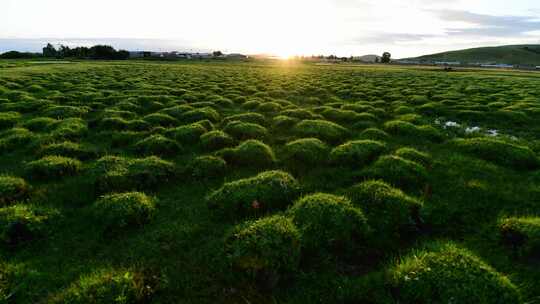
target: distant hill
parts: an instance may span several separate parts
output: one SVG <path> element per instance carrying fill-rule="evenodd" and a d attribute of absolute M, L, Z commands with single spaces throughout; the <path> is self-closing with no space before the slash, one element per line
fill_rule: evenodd
<path fill-rule="evenodd" d="M 540 66 L 540 45 L 509 45 L 507 46 L 474 48 L 462 50 L 446 52 L 405 59 L 403 60 L 436 61 L 458 61 L 464 63 L 486 63 L 531 65 Z"/>

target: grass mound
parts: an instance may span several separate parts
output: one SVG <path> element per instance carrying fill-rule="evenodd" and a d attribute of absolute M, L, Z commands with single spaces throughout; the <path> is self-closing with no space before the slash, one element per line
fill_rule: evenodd
<path fill-rule="evenodd" d="M 326 162 L 329 154 L 329 147 L 325 143 L 320 140 L 316 138 L 303 138 L 290 142 L 285 145 L 285 157 L 289 163 L 294 164 L 314 165 L 324 163 Z"/>
<path fill-rule="evenodd" d="M 155 203 L 154 199 L 140 192 L 128 192 L 124 193 L 116 193 L 103 196 L 95 202 L 92 207 L 93 214 L 96 220 L 104 225 L 107 230 L 112 230 L 121 229 L 129 227 L 136 227 L 141 226 L 149 222 L 152 218 L 155 212 Z"/>
<path fill-rule="evenodd" d="M 15 271 L 11 265 L 1 260 L 0 265 L 0 299 L 5 300 L 12 298 L 12 301 L 15 297 L 14 295 L 17 289 L 16 288 L 18 284 L 16 274 L 15 276 Z"/>
<path fill-rule="evenodd" d="M 225 148 L 230 147 L 234 144 L 234 139 L 225 132 L 218 130 L 214 130 L 216 131 L 211 131 L 204 134 L 200 136 L 200 141 L 202 146 L 208 151 L 213 151 Z"/>
<path fill-rule="evenodd" d="M 109 139 L 110 139 L 111 147 L 114 148 L 123 148 L 127 146 L 132 146 L 137 142 L 147 137 L 148 134 L 146 132 L 126 131 L 115 131 L 113 132 L 106 132 L 99 134 Z"/>
<path fill-rule="evenodd" d="M 276 102 L 264 102 L 257 106 L 256 110 L 260 112 L 267 113 L 273 112 L 277 112 L 281 110 L 283 106 Z"/>
<path fill-rule="evenodd" d="M 42 132 L 46 131 L 56 124 L 58 120 L 52 118 L 46 117 L 36 117 L 38 118 L 33 118 L 26 121 L 21 124 L 21 126 L 33 132 Z"/>
<path fill-rule="evenodd" d="M 367 215 L 369 224 L 377 233 L 377 235 L 382 236 L 382 244 L 386 240 L 391 243 L 400 239 L 406 239 L 409 234 L 414 234 L 421 223 L 420 210 L 422 206 L 422 202 L 417 199 L 406 195 L 401 190 L 397 189 L 382 181 L 371 180 L 355 185 L 347 191 L 347 195 L 351 200 L 354 205 L 360 207 Z"/>
<path fill-rule="evenodd" d="M 502 219 L 499 223 L 499 228 L 501 239 L 505 245 L 509 246 L 512 249 L 520 256 L 525 256 L 529 257 L 540 256 L 540 217 L 511 217 Z"/>
<path fill-rule="evenodd" d="M 405 159 L 413 161 L 418 163 L 422 165 L 426 168 L 430 168 L 432 164 L 433 161 L 431 156 L 427 153 L 423 152 L 421 152 L 413 148 L 407 147 L 402 147 L 404 148 L 400 148 L 394 152 L 394 155 L 401 157 Z"/>
<path fill-rule="evenodd" d="M 443 140 L 443 136 L 438 130 L 433 127 L 427 125 L 423 126 L 417 126 L 409 122 L 398 120 L 394 120 L 385 123 L 383 127 L 385 131 L 389 133 L 394 135 L 415 138 L 424 139 L 436 142 L 439 142 Z"/>
<path fill-rule="evenodd" d="M 272 127 L 278 130 L 287 130 L 295 126 L 300 120 L 298 118 L 288 117 L 290 116 L 278 115 L 280 116 L 275 116 L 272 120 Z"/>
<path fill-rule="evenodd" d="M 22 116 L 20 113 L 16 112 L 0 112 L 0 130 L 3 129 L 11 128 L 20 120 Z"/>
<path fill-rule="evenodd" d="M 155 127 L 156 126 L 169 127 L 174 126 L 178 124 L 178 120 L 171 116 L 163 113 L 155 113 L 144 116 L 143 120 L 148 123 Z"/>
<path fill-rule="evenodd" d="M 55 179 L 78 174 L 82 169 L 82 162 L 76 159 L 67 157 L 59 156 L 46 156 L 36 161 L 32 161 L 26 164 L 26 170 L 32 178 L 43 179 Z"/>
<path fill-rule="evenodd" d="M 330 142 L 335 143 L 343 141 L 348 135 L 348 130 L 345 128 L 335 123 L 323 120 L 303 120 L 294 126 L 293 131 L 299 136 L 308 138 L 311 137 L 319 138 L 319 139 Z"/>
<path fill-rule="evenodd" d="M 275 215 L 244 223 L 233 228 L 228 234 L 225 240 L 225 246 L 228 259 L 235 270 L 240 272 L 245 276 L 254 281 L 264 284 L 266 288 L 271 287 L 279 282 L 282 277 L 293 274 L 297 271 L 300 259 L 300 234 L 290 219 L 280 215 Z"/>
<path fill-rule="evenodd" d="M 87 114 L 91 110 L 87 107 L 83 106 L 66 106 L 54 105 L 47 108 L 43 113 L 43 115 L 49 117 L 57 119 L 63 119 L 68 118 L 81 117 Z"/>
<path fill-rule="evenodd" d="M 4 205 L 9 204 L 16 201 L 24 199 L 29 195 L 30 187 L 26 181 L 22 178 L 11 176 L 4 175 L 0 175 L 0 205 Z"/>
<path fill-rule="evenodd" d="M 268 136 L 268 130 L 264 127 L 258 124 L 254 123 L 250 123 L 238 121 L 232 121 L 225 126 L 224 129 L 225 132 L 240 140 L 251 139 L 263 139 Z"/>
<path fill-rule="evenodd" d="M 265 116 L 259 113 L 240 113 L 242 114 L 237 114 L 228 116 L 223 120 L 223 124 L 227 124 L 234 121 L 239 121 L 248 123 L 252 123 L 260 125 L 265 125 L 266 121 L 266 120 Z"/>
<path fill-rule="evenodd" d="M 193 110 L 193 107 L 192 107 L 188 105 L 176 105 L 171 107 L 170 107 L 160 110 L 159 113 L 167 114 L 168 115 L 174 117 L 181 120 L 181 116 L 186 112 Z"/>
<path fill-rule="evenodd" d="M 170 156 L 172 156 L 182 151 L 181 146 L 175 141 L 161 135 L 152 135 L 148 137 L 137 142 L 134 147 L 137 152 L 144 155 Z"/>
<path fill-rule="evenodd" d="M 348 124 L 356 122 L 360 120 L 361 120 L 361 115 L 354 111 L 350 110 L 343 110 L 335 109 L 331 108 L 331 109 L 324 110 L 321 114 L 326 118 L 329 120 L 340 123 Z"/>
<path fill-rule="evenodd" d="M 272 211 L 285 209 L 299 194 L 300 186 L 296 179 L 288 173 L 281 171 L 267 171 L 250 178 L 242 179 L 224 184 L 221 188 L 213 192 L 207 197 L 207 201 L 210 208 L 220 214 L 230 218 L 234 218 L 260 215 Z"/>
<path fill-rule="evenodd" d="M 286 212 L 297 226 L 301 234 L 302 246 L 311 253 L 315 253 L 328 250 L 334 253 L 339 253 L 344 251 L 355 250 L 357 254 L 359 249 L 363 245 L 369 233 L 369 228 L 365 217 L 361 209 L 354 207 L 349 200 L 345 197 L 322 193 L 316 193 L 304 197 L 295 202 L 294 205 Z"/>
<path fill-rule="evenodd" d="M 189 175 L 197 180 L 202 179 L 209 179 L 225 175 L 227 168 L 227 163 L 222 158 L 214 156 L 200 156 L 192 160 L 188 166 L 187 170 Z"/>
<path fill-rule="evenodd" d="M 458 151 L 474 155 L 485 160 L 490 161 L 503 166 L 507 166 L 519 169 L 530 169 L 539 168 L 540 162 L 534 151 L 527 147 L 505 142 L 500 140 L 488 138 L 470 138 L 468 139 L 454 139 L 451 143 Z"/>
<path fill-rule="evenodd" d="M 63 139 L 72 140 L 76 140 L 80 139 L 84 137 L 88 134 L 88 127 L 87 123 L 83 120 L 79 118 L 70 118 L 58 122 L 55 126 L 55 128 L 50 134 L 51 137 L 58 140 Z"/>
<path fill-rule="evenodd" d="M 17 150 L 22 149 L 26 147 L 33 142 L 38 138 L 35 134 L 28 130 L 23 128 L 14 128 L 0 133 L 0 153 L 11 153 Z"/>
<path fill-rule="evenodd" d="M 435 243 L 425 249 L 417 251 L 401 260 L 397 265 L 390 270 L 391 284 L 396 291 L 398 302 L 409 303 L 504 303 L 521 303 L 520 296 L 516 287 L 509 279 L 498 272 L 479 258 L 467 250 L 450 243 L 444 244 Z"/>
<path fill-rule="evenodd" d="M 228 148 L 217 152 L 218 156 L 222 156 L 226 161 L 233 164 L 250 166 L 262 168 L 272 166 L 276 161 L 276 159 L 272 148 L 260 141 L 256 140 L 247 140 L 235 148 Z"/>
<path fill-rule="evenodd" d="M 330 156 L 331 162 L 337 165 L 354 167 L 367 165 L 379 156 L 386 148 L 386 144 L 382 142 L 371 140 L 358 140 L 354 141 L 350 141 L 335 148 L 331 151 Z"/>
<path fill-rule="evenodd" d="M 303 120 L 310 120 L 320 118 L 321 116 L 314 113 L 306 109 L 289 109 L 280 112 L 279 115 L 295 118 Z"/>
<path fill-rule="evenodd" d="M 114 156 L 106 156 L 99 159 L 94 165 L 92 172 L 95 177 L 95 187 L 96 193 L 120 192 L 124 191 L 141 190 L 154 188 L 167 182 L 174 176 L 175 171 L 175 167 L 173 163 L 163 160 L 158 157 L 154 156 L 138 159 L 132 159 Z"/>
<path fill-rule="evenodd" d="M 375 128 L 370 128 L 366 129 L 360 133 L 360 137 L 363 139 L 375 140 L 384 141 L 389 139 L 390 137 L 387 133 L 379 129 Z"/>
<path fill-rule="evenodd" d="M 371 167 L 366 170 L 368 176 L 374 179 L 381 179 L 393 185 L 406 190 L 415 190 L 417 191 L 423 188 L 428 179 L 428 174 L 425 168 L 421 165 L 415 162 L 393 155 L 389 156 L 381 156 Z"/>
<path fill-rule="evenodd" d="M 193 144 L 199 142 L 200 138 L 203 134 L 207 133 L 208 129 L 201 124 L 197 123 L 193 123 L 193 124 L 181 126 L 167 131 L 166 134 L 177 141 L 182 144 Z"/>
<path fill-rule="evenodd" d="M 220 114 L 214 109 L 210 107 L 202 107 L 204 108 L 200 108 L 189 111 L 186 112 L 181 115 L 181 120 L 187 123 L 191 123 L 203 120 L 208 120 L 214 123 L 219 121 L 221 118 Z"/>
<path fill-rule="evenodd" d="M 38 151 L 38 155 L 42 157 L 48 155 L 55 155 L 74 158 L 85 160 L 95 157 L 97 154 L 97 152 L 89 149 L 82 145 L 81 144 L 68 141 L 64 141 L 57 143 L 53 143 L 42 146 Z"/>
<path fill-rule="evenodd" d="M 112 303 L 116 304 L 147 303 L 156 289 L 148 283 L 146 278 L 140 273 L 130 271 L 102 270 L 91 274 L 84 276 L 60 293 L 50 298 L 48 302 L 56 304 L 64 303 L 79 304 L 87 303 L 100 304 Z"/>
<path fill-rule="evenodd" d="M 108 117 L 101 119 L 99 122 L 99 127 L 104 130 L 116 130 L 118 131 L 125 130 L 129 129 L 129 121 L 123 118 L 119 117 Z"/>
<path fill-rule="evenodd" d="M 7 207 L 0 208 L 0 237 L 3 242 L 10 246 L 17 246 L 39 238 L 46 237 L 50 232 L 49 222 L 59 214 L 56 211 L 49 209 L 28 205 L 19 204 Z"/>

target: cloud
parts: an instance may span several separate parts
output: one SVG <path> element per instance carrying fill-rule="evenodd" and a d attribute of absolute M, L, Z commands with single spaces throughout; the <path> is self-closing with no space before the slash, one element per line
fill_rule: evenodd
<path fill-rule="evenodd" d="M 417 42 L 421 41 L 425 39 L 438 37 L 437 35 L 427 34 L 400 33 L 374 33 L 374 34 L 360 38 L 356 41 L 362 43 L 385 44 L 392 44 L 413 42 Z"/>
<path fill-rule="evenodd" d="M 466 27 L 450 27 L 446 29 L 446 34 L 454 36 L 492 37 L 508 37 L 523 36 L 530 32 L 540 30 L 540 18 L 532 16 L 498 16 L 474 13 L 466 11 L 456 10 L 432 10 L 441 20 L 451 22 L 463 22 L 473 25 Z"/>

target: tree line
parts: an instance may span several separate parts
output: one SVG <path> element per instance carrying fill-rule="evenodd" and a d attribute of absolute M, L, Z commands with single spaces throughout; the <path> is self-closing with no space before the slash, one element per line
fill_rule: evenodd
<path fill-rule="evenodd" d="M 0 53 L 0 58 L 5 59 L 21 59 L 44 58 L 54 58 L 58 59 L 69 58 L 88 59 L 111 60 L 124 60 L 129 58 L 129 52 L 125 50 L 115 50 L 112 46 L 104 45 L 97 45 L 90 47 L 78 47 L 70 48 L 69 46 L 61 45 L 56 49 L 52 44 L 48 43 L 42 50 L 42 53 L 21 52 L 15 51 L 11 51 L 1 54 Z"/>
<path fill-rule="evenodd" d="M 115 50 L 112 46 L 104 45 L 96 45 L 89 48 L 87 47 L 79 47 L 71 48 L 68 46 L 60 45 L 58 49 L 53 46 L 53 45 L 49 43 L 43 49 L 42 56 L 48 58 L 84 58 L 106 60 L 124 60 L 129 58 L 129 52 L 125 50 Z"/>

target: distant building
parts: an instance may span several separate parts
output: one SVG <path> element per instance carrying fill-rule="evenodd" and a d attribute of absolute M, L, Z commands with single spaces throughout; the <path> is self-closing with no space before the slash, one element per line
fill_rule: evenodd
<path fill-rule="evenodd" d="M 396 63 L 401 64 L 421 64 L 421 62 L 417 60 L 397 60 Z"/>
<path fill-rule="evenodd" d="M 189 60 L 194 59 L 212 59 L 216 58 L 231 59 L 240 60 L 249 58 L 247 56 L 242 54 L 236 53 L 228 54 L 226 55 L 216 56 L 212 53 L 184 52 L 173 51 L 169 52 L 158 52 L 136 51 L 130 51 L 130 58 L 149 58 L 147 57 L 166 59 L 185 59 Z"/>
<path fill-rule="evenodd" d="M 376 63 L 381 62 L 381 56 L 375 55 L 371 54 L 373 55 L 355 56 L 353 56 L 352 59 L 354 61 L 358 61 L 368 63 Z"/>
<path fill-rule="evenodd" d="M 191 53 L 191 59 L 209 59 L 213 58 L 213 54 L 211 53 Z"/>
<path fill-rule="evenodd" d="M 514 68 L 514 65 L 506 64 L 482 64 L 481 67 L 492 68 Z"/>
<path fill-rule="evenodd" d="M 242 54 L 236 53 L 233 53 L 225 55 L 225 58 L 228 59 L 241 60 L 246 59 L 249 57 L 247 56 Z"/>
<path fill-rule="evenodd" d="M 156 58 L 156 57 L 159 58 L 164 58 L 165 56 L 163 52 L 150 52 L 150 56 Z"/>
<path fill-rule="evenodd" d="M 128 53 L 130 54 L 129 57 L 132 58 L 140 58 L 149 57 L 145 55 L 149 55 L 149 52 L 139 51 L 132 51 Z"/>
<path fill-rule="evenodd" d="M 457 61 L 436 61 L 435 64 L 438 65 L 461 65 L 461 62 Z"/>
<path fill-rule="evenodd" d="M 192 58 L 192 54 L 190 53 L 183 52 L 181 53 L 177 53 L 177 58 L 184 59 L 190 59 Z"/>

